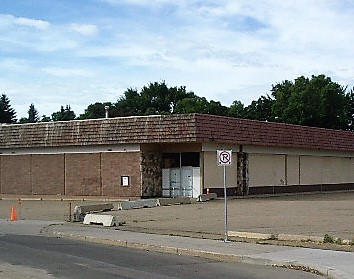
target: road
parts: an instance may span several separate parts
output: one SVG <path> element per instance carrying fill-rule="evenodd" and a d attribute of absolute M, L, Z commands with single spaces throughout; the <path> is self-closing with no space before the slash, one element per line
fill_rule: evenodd
<path fill-rule="evenodd" d="M 197 258 L 166 254 L 149 251 L 137 250 L 125 248 L 99 245 L 45 236 L 37 233 L 35 229 L 27 230 L 31 226 L 22 227 L 20 232 L 10 223 L 1 222 L 0 231 L 0 278 L 14 279 L 51 278 L 82 278 L 89 279 L 98 278 L 102 279 L 109 278 L 136 279 L 146 278 L 163 279 L 184 278 L 189 279 L 206 278 L 260 279 L 269 278 L 276 279 L 284 278 L 293 279 L 297 278 L 314 279 L 321 277 L 308 273 L 286 269 L 231 263 L 225 263 Z"/>

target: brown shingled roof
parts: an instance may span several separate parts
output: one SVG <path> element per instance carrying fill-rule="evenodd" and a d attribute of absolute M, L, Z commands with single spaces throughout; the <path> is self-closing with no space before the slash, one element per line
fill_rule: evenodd
<path fill-rule="evenodd" d="M 276 147 L 283 147 L 330 150 L 345 151 L 354 151 L 354 133 L 352 132 L 296 125 L 243 119 L 197 114 L 196 119 L 198 141 L 203 142 L 213 141 L 221 143 L 227 143 Z"/>
<path fill-rule="evenodd" d="M 191 114 L 189 115 L 149 116 L 111 118 L 107 119 L 83 120 L 26 124 L 4 125 L 0 125 L 0 148 L 46 147 L 71 146 L 80 146 L 131 143 L 173 142 L 184 142 L 195 141 L 195 116 Z"/>
<path fill-rule="evenodd" d="M 286 124 L 250 120 L 199 114 L 187 114 L 183 115 L 143 116 L 89 120 L 27 124 L 0 125 L 0 148 L 52 147 L 65 146 L 82 146 L 128 143 L 171 143 L 194 142 L 210 142 L 280 147 L 333 150 L 354 152 L 354 133 L 350 132 Z"/>

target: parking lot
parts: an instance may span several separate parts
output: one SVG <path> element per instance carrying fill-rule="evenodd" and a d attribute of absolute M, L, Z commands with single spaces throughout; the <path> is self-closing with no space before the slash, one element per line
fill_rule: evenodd
<path fill-rule="evenodd" d="M 228 199 L 228 226 L 230 231 L 241 231 L 245 232 L 297 234 L 320 236 L 327 234 L 344 239 L 354 239 L 354 192 L 345 192 L 341 193 L 301 194 L 288 196 L 255 198 L 233 199 Z M 199 203 L 127 210 L 115 210 L 110 213 L 117 216 L 119 222 L 124 223 L 122 229 L 181 235 L 191 235 L 195 234 L 202 235 L 222 235 L 224 231 L 224 199 L 214 201 Z M 19 218 L 29 220 L 65 221 L 69 219 L 70 206 L 72 211 L 76 205 L 99 203 L 108 201 L 82 200 L 38 200 L 30 200 L 24 199 L 19 202 L 17 198 L 9 199 L 4 197 L 0 202 L 0 219 L 9 219 L 12 205 L 16 207 Z M 116 209 L 118 202 L 112 201 Z"/>

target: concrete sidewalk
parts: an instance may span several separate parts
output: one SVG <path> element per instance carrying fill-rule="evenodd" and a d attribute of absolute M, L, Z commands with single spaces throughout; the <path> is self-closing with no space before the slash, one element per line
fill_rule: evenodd
<path fill-rule="evenodd" d="M 97 243 L 113 245 L 171 253 L 182 255 L 196 256 L 218 260 L 264 265 L 284 266 L 294 268 L 310 271 L 317 271 L 328 278 L 341 279 L 354 279 L 354 253 L 337 251 L 267 245 L 237 242 L 232 242 L 226 243 L 219 240 L 203 239 L 131 232 L 124 231 L 117 229 L 90 226 L 66 224 L 48 226 L 44 231 L 55 236 L 88 241 Z"/>

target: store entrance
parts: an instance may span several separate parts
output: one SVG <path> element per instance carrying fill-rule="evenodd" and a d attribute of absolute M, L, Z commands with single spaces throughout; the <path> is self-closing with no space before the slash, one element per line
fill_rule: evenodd
<path fill-rule="evenodd" d="M 163 153 L 163 164 L 164 164 L 162 172 L 162 193 L 163 197 L 176 197 L 181 196 L 197 198 L 201 192 L 200 185 L 201 187 L 200 178 L 200 154 L 197 152 L 182 152 L 178 153 Z"/>

